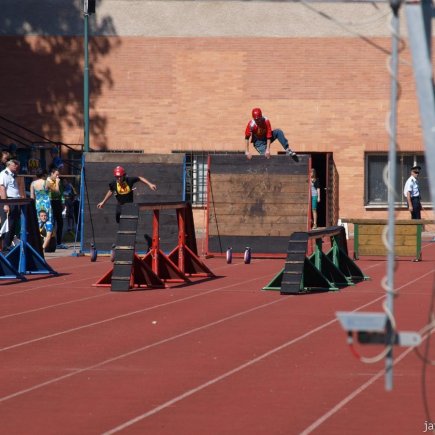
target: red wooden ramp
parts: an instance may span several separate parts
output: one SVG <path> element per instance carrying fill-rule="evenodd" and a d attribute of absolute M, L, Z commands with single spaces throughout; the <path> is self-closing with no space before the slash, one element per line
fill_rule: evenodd
<path fill-rule="evenodd" d="M 130 266 L 126 265 L 128 268 L 128 275 L 124 274 L 114 275 L 115 264 L 94 286 L 111 287 L 112 291 L 127 291 L 136 288 L 164 288 L 165 284 L 137 254 L 134 254 L 133 259 Z"/>
<path fill-rule="evenodd" d="M 141 203 L 137 205 L 140 211 L 152 211 L 153 217 L 153 235 L 150 251 L 142 258 L 135 254 L 131 261 L 125 260 L 123 264 L 118 265 L 122 271 L 121 275 L 115 275 L 113 268 L 117 266 L 115 257 L 115 266 L 95 284 L 108 286 L 110 282 L 114 291 L 125 291 L 135 287 L 160 288 L 168 282 L 190 282 L 189 277 L 215 277 L 213 273 L 200 259 L 197 252 L 195 232 L 191 205 L 185 202 L 174 202 L 172 203 Z M 173 209 L 177 212 L 178 232 L 178 244 L 167 256 L 160 248 L 160 211 Z M 137 230 L 134 229 L 134 238 L 130 227 L 128 235 L 132 237 L 126 249 L 134 249 L 134 240 Z M 120 282 L 119 289 L 115 288 L 112 281 L 116 278 Z M 121 223 L 123 219 L 121 214 Z"/>

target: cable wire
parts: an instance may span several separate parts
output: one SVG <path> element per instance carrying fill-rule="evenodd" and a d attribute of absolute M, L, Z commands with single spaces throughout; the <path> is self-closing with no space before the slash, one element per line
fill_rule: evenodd
<path fill-rule="evenodd" d="M 368 17 L 364 20 L 358 21 L 341 21 L 322 11 L 314 7 L 308 2 L 305 0 L 300 0 L 301 5 L 302 4 L 319 15 L 333 22 L 338 25 L 343 26 L 349 26 L 353 27 L 370 25 L 375 23 L 385 18 L 390 14 L 390 10 L 388 9 L 384 12 L 379 11 L 375 14 Z"/>
<path fill-rule="evenodd" d="M 387 318 L 387 333 L 385 336 L 389 341 L 385 343 L 384 349 L 375 356 L 371 357 L 359 356 L 359 360 L 364 363 L 370 364 L 378 362 L 387 357 L 391 358 L 391 353 L 397 335 L 396 330 L 397 326 L 393 311 L 389 306 L 397 295 L 390 281 L 394 275 L 396 268 L 396 262 L 394 259 L 394 227 L 395 215 L 393 210 L 393 215 L 390 214 L 389 224 L 382 230 L 382 241 L 387 251 L 387 274 L 381 279 L 381 286 L 385 292 L 385 298 L 382 305 L 384 311 Z M 396 113 L 393 109 L 387 115 L 388 122 L 386 126 L 387 131 L 390 142 L 390 158 L 388 164 L 384 167 L 383 174 L 383 179 L 387 188 L 389 204 L 389 210 L 391 214 L 391 202 L 393 205 L 397 194 L 394 185 L 391 181 L 391 172 L 395 174 L 395 170 L 390 172 L 390 165 L 396 165 L 395 158 L 391 158 L 391 153 L 394 157 L 397 146 L 395 126 L 395 120 L 391 116 Z M 397 74 L 398 56 L 398 50 L 392 54 L 395 54 L 396 70 L 390 65 L 393 59 L 390 53 L 387 59 L 388 71 L 391 78 L 392 98 L 392 106 L 396 110 L 399 97 L 399 93 L 393 91 L 397 91 L 399 82 Z M 390 29 L 394 47 L 398 48 L 400 37 L 392 25 L 390 25 Z M 397 15 L 391 14 L 391 20 L 397 19 Z M 356 350 L 350 349 L 355 354 Z M 389 240 L 391 234 L 391 243 Z M 391 130 L 393 125 L 394 131 Z"/>
<path fill-rule="evenodd" d="M 368 44 L 380 51 L 388 55 L 391 55 L 391 52 L 374 41 L 373 38 L 368 37 L 351 28 L 351 27 L 355 27 L 359 24 L 356 22 L 347 22 L 341 21 L 334 17 L 316 8 L 309 3 L 305 0 L 300 0 L 300 3 L 308 9 L 315 13 L 321 17 L 333 23 L 348 33 L 353 35 L 361 39 Z M 379 19 L 385 18 L 389 19 L 391 15 L 391 11 L 389 9 L 386 13 L 379 16 Z M 399 51 L 402 51 L 406 46 L 406 45 L 403 39 L 400 40 L 401 46 Z M 411 63 L 405 60 L 401 59 L 400 63 L 411 67 Z M 360 23 L 365 24 L 363 21 Z M 370 24 L 370 21 L 367 23 Z"/>

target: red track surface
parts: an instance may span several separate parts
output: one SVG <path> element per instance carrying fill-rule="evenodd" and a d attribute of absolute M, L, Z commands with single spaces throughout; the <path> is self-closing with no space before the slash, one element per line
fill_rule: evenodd
<path fill-rule="evenodd" d="M 0 281 L 0 434 L 88 434 L 111 433 L 146 434 L 342 434 L 416 434 L 424 432 L 427 419 L 422 400 L 422 362 L 410 348 L 395 347 L 394 389 L 388 393 L 384 387 L 384 360 L 367 366 L 349 353 L 345 334 L 335 317 L 335 311 L 380 311 L 384 295 L 380 282 L 386 271 L 386 262 L 380 259 L 361 259 L 357 264 L 372 280 L 335 292 L 283 297 L 276 291 L 260 291 L 283 266 L 283 260 L 255 259 L 248 266 L 238 259 L 229 266 L 220 258 L 205 261 L 220 278 L 162 290 L 145 290 L 120 293 L 92 286 L 111 266 L 105 258 L 92 263 L 86 258 L 63 257 L 50 260 L 52 266 L 62 276 L 32 278 L 26 283 Z M 435 260 L 435 244 L 424 243 L 422 263 L 414 263 L 404 258 L 399 261 L 394 286 L 401 292 L 395 303 L 398 330 L 419 331 L 427 324 Z M 429 405 L 435 421 L 434 367 L 428 367 L 426 379 Z M 371 357 L 381 351 L 383 347 L 357 345 L 358 352 Z"/>

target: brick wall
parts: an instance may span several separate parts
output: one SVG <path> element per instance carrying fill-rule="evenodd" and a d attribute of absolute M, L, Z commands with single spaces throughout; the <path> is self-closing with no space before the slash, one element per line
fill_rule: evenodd
<path fill-rule="evenodd" d="M 260 106 L 272 122 L 272 126 L 282 128 L 287 134 L 296 150 L 300 152 L 332 151 L 340 176 L 340 216 L 385 217 L 386 211 L 365 211 L 363 206 L 364 184 L 364 151 L 388 151 L 388 137 L 385 127 L 386 116 L 389 109 L 390 81 L 386 67 L 387 56 L 381 49 L 388 50 L 391 42 L 388 38 L 374 40 L 379 50 L 357 38 L 266 39 L 220 38 L 166 38 L 144 39 L 131 37 L 123 39 L 118 49 L 105 58 L 105 62 L 112 72 L 115 85 L 101 96 L 96 107 L 107 115 L 108 147 L 115 148 L 121 145 L 131 149 L 145 149 L 148 153 L 183 149 L 204 150 L 228 150 L 243 149 L 243 131 L 253 106 Z M 406 49 L 400 58 L 409 63 L 400 65 L 400 77 L 402 92 L 399 104 L 399 124 L 398 140 L 401 151 L 422 151 L 417 104 L 408 53 Z M 408 212 L 401 212 L 404 218 L 408 216 Z M 274 148 L 275 153 L 279 148 L 278 143 Z"/>
<path fill-rule="evenodd" d="M 299 152 L 332 151 L 340 177 L 340 217 L 386 217 L 386 211 L 365 211 L 363 205 L 364 183 L 364 151 L 388 150 L 388 138 L 385 128 L 385 120 L 389 105 L 390 80 L 386 66 L 390 38 L 372 38 L 370 44 L 359 38 L 239 38 L 235 37 L 187 38 L 129 36 L 125 37 L 93 37 L 91 47 L 107 46 L 106 52 L 91 50 L 91 102 L 91 148 L 143 150 L 148 153 L 170 152 L 174 150 L 242 150 L 244 129 L 253 106 L 260 106 L 271 121 L 273 127 L 280 127 L 286 132 L 294 149 Z M 3 89 L 0 105 L 3 114 L 19 121 L 36 130 L 41 122 L 40 116 L 55 115 L 32 104 L 34 100 L 43 101 L 61 109 L 57 140 L 76 143 L 82 140 L 82 119 L 81 115 L 82 77 L 76 77 L 71 86 L 72 100 L 56 101 L 56 95 L 68 76 L 68 65 L 62 62 L 60 72 L 54 59 L 68 57 L 68 53 L 51 53 L 52 61 L 44 59 L 15 62 L 17 44 L 10 43 L 9 48 L 4 43 L 1 50 L 4 65 L 8 65 L 8 74 L 30 85 L 25 87 L 12 85 Z M 399 146 L 402 151 L 422 150 L 418 112 L 408 50 L 401 53 L 400 78 L 402 92 L 399 107 Z M 63 37 L 66 47 L 74 47 L 76 55 L 82 48 L 80 38 Z M 26 37 L 27 44 L 36 47 L 42 43 L 38 37 Z M 402 211 L 399 216 L 408 217 L 408 213 Z M 275 145 L 272 152 L 277 152 L 280 145 Z M 45 86 L 31 86 L 34 82 Z"/>

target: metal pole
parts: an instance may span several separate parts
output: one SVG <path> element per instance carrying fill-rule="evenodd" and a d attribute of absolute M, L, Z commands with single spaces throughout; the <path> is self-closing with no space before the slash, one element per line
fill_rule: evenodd
<path fill-rule="evenodd" d="M 431 25 L 433 9 L 432 0 L 422 0 L 422 5 L 423 19 L 427 44 L 428 54 L 430 60 L 432 56 L 431 54 L 432 48 L 432 23 Z"/>
<path fill-rule="evenodd" d="M 88 2 L 85 0 L 84 5 L 84 151 L 85 153 L 89 152 L 89 71 L 88 48 L 88 20 L 89 16 L 88 11 Z M 84 176 L 85 178 L 84 170 L 85 158 L 83 154 L 82 159 L 81 181 L 80 190 L 80 217 L 81 221 L 80 230 L 80 252 L 82 253 L 84 249 L 84 205 L 85 183 Z"/>
<path fill-rule="evenodd" d="M 86 7 L 84 11 L 84 151 L 89 153 L 89 71 L 88 48 L 88 21 L 89 15 Z"/>
<path fill-rule="evenodd" d="M 435 169 L 435 98 L 433 84 L 433 73 L 431 59 L 429 55 L 427 36 L 425 32 L 423 10 L 421 4 L 417 3 L 405 4 L 405 9 L 407 22 L 409 43 L 412 55 L 413 68 L 419 105 L 420 117 L 425 148 L 425 156 L 426 170 L 429 177 L 429 183 L 432 205 L 435 205 L 435 181 L 434 179 Z"/>
<path fill-rule="evenodd" d="M 84 213 L 85 209 L 84 205 L 85 201 L 84 202 L 85 194 L 85 157 L 83 154 L 82 159 L 82 166 L 80 180 L 80 213 L 79 217 L 80 221 L 80 253 L 84 253 L 84 222 L 85 218 Z"/>
<path fill-rule="evenodd" d="M 388 392 L 393 389 L 393 345 L 395 332 L 389 316 L 394 317 L 394 270 L 395 254 L 394 250 L 395 240 L 395 196 L 397 157 L 396 145 L 397 129 L 397 109 L 398 87 L 398 64 L 399 42 L 399 21 L 398 8 L 392 7 L 393 14 L 391 19 L 392 33 L 392 49 L 390 65 L 391 69 L 391 83 L 390 106 L 391 109 L 389 122 L 390 134 L 388 165 L 388 231 L 387 278 L 387 283 L 386 306 L 388 311 L 386 337 L 386 345 L 391 347 L 386 355 L 385 366 L 386 373 L 385 380 L 385 387 Z"/>

